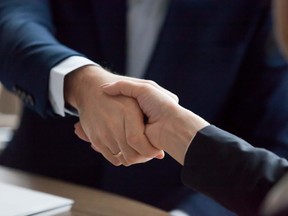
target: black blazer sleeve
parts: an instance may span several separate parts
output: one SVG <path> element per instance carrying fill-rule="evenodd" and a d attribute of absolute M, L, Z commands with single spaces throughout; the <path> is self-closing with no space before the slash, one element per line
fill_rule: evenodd
<path fill-rule="evenodd" d="M 243 140 L 214 126 L 208 126 L 197 133 L 187 152 L 184 165 L 182 172 L 182 180 L 184 184 L 214 199 L 226 207 L 240 215 L 250 216 L 256 216 L 262 201 L 269 190 L 287 171 L 288 167 L 288 162 L 272 153 L 260 148 L 255 148 Z"/>
<path fill-rule="evenodd" d="M 7 89 L 15 92 L 23 101 L 25 105 L 29 106 L 40 114 L 45 115 L 53 113 L 48 99 L 49 73 L 52 67 L 67 57 L 80 54 L 60 44 L 54 37 L 54 31 L 51 18 L 49 1 L 45 0 L 0 0 L 0 79 Z"/>

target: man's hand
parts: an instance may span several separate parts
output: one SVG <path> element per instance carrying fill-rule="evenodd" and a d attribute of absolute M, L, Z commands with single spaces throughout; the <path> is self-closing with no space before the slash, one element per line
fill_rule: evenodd
<path fill-rule="evenodd" d="M 119 97 L 119 95 L 135 98 L 144 113 L 148 118 L 148 124 L 146 125 L 145 132 L 150 142 L 158 149 L 163 149 L 173 157 L 180 163 L 183 164 L 186 151 L 192 140 L 198 131 L 208 125 L 210 124 L 190 111 L 180 106 L 169 94 L 165 93 L 155 86 L 148 82 L 144 83 L 139 83 L 126 80 L 124 81 L 120 81 L 108 84 L 102 86 L 104 92 L 110 95 Z"/>
<path fill-rule="evenodd" d="M 164 158 L 164 152 L 152 146 L 144 134 L 145 126 L 143 121 L 144 117 L 139 105 L 135 99 L 123 96 L 112 97 L 104 93 L 101 87 L 104 83 L 127 79 L 127 80 L 143 82 L 142 80 L 115 75 L 97 66 L 86 66 L 75 71 L 65 77 L 64 88 L 65 102 L 68 103 L 78 111 L 81 124 L 83 130 L 81 135 L 84 140 L 89 141 L 94 149 L 102 154 L 108 161 L 117 166 L 122 164 L 126 166 L 137 163 L 142 163 L 154 158 Z"/>

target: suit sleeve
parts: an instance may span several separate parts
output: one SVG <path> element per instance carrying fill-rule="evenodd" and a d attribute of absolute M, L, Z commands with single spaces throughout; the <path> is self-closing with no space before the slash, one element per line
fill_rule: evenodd
<path fill-rule="evenodd" d="M 288 162 L 272 153 L 260 148 L 255 148 L 243 140 L 214 126 L 208 126 L 200 131 L 193 140 L 187 152 L 184 165 L 181 176 L 183 183 L 187 186 L 212 198 L 227 208 L 241 215 L 249 216 L 253 216 L 257 215 L 260 205 L 267 193 L 271 188 L 288 170 Z"/>
<path fill-rule="evenodd" d="M 49 75 L 51 68 L 61 61 L 71 56 L 82 55 L 68 48 L 58 42 L 55 38 L 50 9 L 49 1 L 45 0 L 1 0 L 0 5 L 0 80 L 7 89 L 16 93 L 21 98 L 25 105 L 31 108 L 44 116 L 53 114 L 52 108 L 48 98 L 49 80 Z"/>

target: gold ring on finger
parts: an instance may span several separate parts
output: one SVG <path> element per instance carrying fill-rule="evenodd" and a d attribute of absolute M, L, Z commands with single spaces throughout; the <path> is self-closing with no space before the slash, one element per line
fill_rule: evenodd
<path fill-rule="evenodd" d="M 118 154 L 113 154 L 113 156 L 117 158 L 121 156 L 122 154 L 121 150 L 120 152 L 116 153 Z"/>

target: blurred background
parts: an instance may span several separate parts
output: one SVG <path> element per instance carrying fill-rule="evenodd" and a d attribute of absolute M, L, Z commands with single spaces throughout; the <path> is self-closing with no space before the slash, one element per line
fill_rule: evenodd
<path fill-rule="evenodd" d="M 3 149 L 8 141 L 11 139 L 15 129 L 18 127 L 19 121 L 19 117 L 21 114 L 22 109 L 22 105 L 20 99 L 16 96 L 6 90 L 0 82 L 0 154 Z"/>

